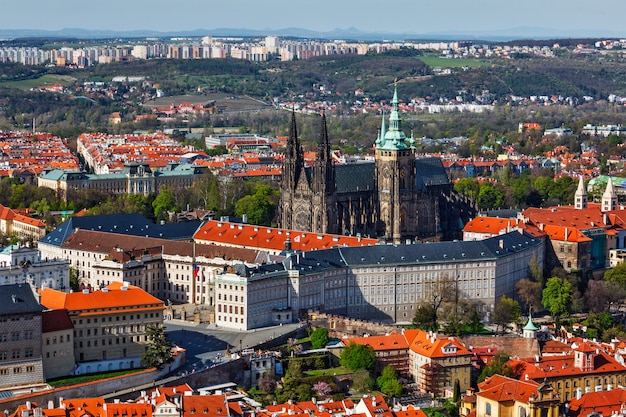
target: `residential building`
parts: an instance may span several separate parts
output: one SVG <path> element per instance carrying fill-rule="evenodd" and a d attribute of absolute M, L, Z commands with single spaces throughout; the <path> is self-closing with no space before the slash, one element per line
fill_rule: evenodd
<path fill-rule="evenodd" d="M 11 284 L 0 287 L 0 389 L 13 388 L 30 385 L 34 386 L 45 382 L 42 355 L 42 313 L 44 309 L 37 300 L 31 286 L 24 284 Z"/>
<path fill-rule="evenodd" d="M 420 330 L 405 330 L 404 335 L 409 343 L 409 357 L 410 371 L 418 388 L 421 392 L 430 393 L 436 396 L 450 396 L 457 381 L 462 390 L 469 388 L 471 383 L 471 364 L 472 354 L 462 343 L 458 338 L 437 336 L 433 333 Z"/>
<path fill-rule="evenodd" d="M 371 346 L 376 355 L 376 373 L 380 373 L 386 366 L 393 366 L 399 377 L 406 378 L 410 378 L 409 353 L 409 344 L 404 334 L 396 333 L 391 333 L 384 335 L 369 335 L 362 337 L 354 337 L 347 339 L 342 339 L 343 344 L 353 343 Z"/>
<path fill-rule="evenodd" d="M 43 312 L 42 321 L 42 352 L 45 380 L 70 375 L 75 366 L 74 347 L 74 328 L 71 320 L 66 310 L 47 310 Z"/>
<path fill-rule="evenodd" d="M 123 283 L 115 282 L 99 290 L 95 291 L 85 290 L 69 294 L 47 288 L 41 290 L 41 303 L 47 308 L 54 310 L 65 310 L 73 324 L 74 357 L 76 367 L 73 373 L 77 375 L 108 370 L 129 369 L 141 367 L 141 355 L 146 351 L 148 341 L 145 333 L 148 326 L 163 326 L 163 311 L 165 307 L 163 302 L 140 288 Z"/>
<path fill-rule="evenodd" d="M 22 239 L 36 241 L 45 235 L 46 232 L 45 225 L 41 220 L 24 215 L 19 213 L 15 210 L 11 209 L 0 204 L 0 233 L 6 236 L 14 235 Z"/>
<path fill-rule="evenodd" d="M 559 395 L 562 402 L 567 402 L 583 393 L 610 390 L 626 383 L 626 366 L 608 353 L 592 346 L 587 341 L 572 345 L 573 352 L 564 355 L 548 356 L 523 359 L 511 359 L 508 364 L 519 371 L 521 381 L 549 382 L 555 391 Z"/>

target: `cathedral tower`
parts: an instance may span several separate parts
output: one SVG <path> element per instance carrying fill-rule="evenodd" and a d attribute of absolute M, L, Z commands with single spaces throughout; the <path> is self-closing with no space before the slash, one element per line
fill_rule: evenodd
<path fill-rule="evenodd" d="M 415 214 L 416 186 L 415 152 L 412 144 L 401 129 L 401 119 L 398 107 L 397 86 L 392 100 L 392 108 L 389 118 L 389 129 L 386 128 L 384 114 L 379 136 L 376 142 L 376 174 L 378 193 L 379 215 L 379 231 L 386 239 L 397 243 L 401 243 L 402 238 L 412 234 L 412 227 L 416 222 Z"/>
<path fill-rule="evenodd" d="M 614 190 L 611 177 L 609 175 L 606 188 L 604 193 L 602 197 L 602 212 L 611 211 L 617 210 L 618 200 L 617 195 Z"/>
<path fill-rule="evenodd" d="M 584 181 L 582 176 L 580 176 L 579 181 L 578 187 L 575 193 L 575 209 L 586 209 L 588 206 L 588 196 L 586 190 L 584 186 Z"/>
<path fill-rule="evenodd" d="M 313 192 L 313 211 L 311 232 L 324 233 L 328 231 L 341 234 L 341 230 L 336 229 L 336 210 L 333 209 L 335 204 L 335 198 L 334 198 L 336 187 L 334 166 L 331 155 L 325 114 L 323 114 L 321 119 L 320 134 L 317 148 L 316 159 L 312 167 L 311 184 L 311 188 Z"/>
<path fill-rule="evenodd" d="M 304 158 L 302 149 L 298 139 L 295 116 L 295 112 L 292 112 L 291 122 L 283 164 L 283 170 L 281 180 L 281 203 L 279 207 L 279 223 L 283 228 L 292 229 L 296 229 L 294 211 L 294 206 L 296 203 L 296 191 L 301 177 L 304 170 Z"/>

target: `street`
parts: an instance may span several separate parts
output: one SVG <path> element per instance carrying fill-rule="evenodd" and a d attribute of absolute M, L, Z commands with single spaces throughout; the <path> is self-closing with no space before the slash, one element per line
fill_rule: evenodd
<path fill-rule="evenodd" d="M 301 325 L 297 323 L 280 326 L 276 326 L 244 332 L 240 331 L 215 328 L 214 325 L 188 323 L 177 321 L 164 321 L 165 330 L 169 340 L 181 347 L 186 349 L 186 365 L 178 369 L 176 373 L 182 373 L 199 371 L 225 360 L 230 360 L 226 351 L 235 352 L 249 348 L 253 348 L 258 344 L 292 331 Z"/>

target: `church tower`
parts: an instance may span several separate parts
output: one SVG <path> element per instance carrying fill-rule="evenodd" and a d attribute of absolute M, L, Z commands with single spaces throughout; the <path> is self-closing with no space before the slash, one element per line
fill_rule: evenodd
<path fill-rule="evenodd" d="M 582 176 L 579 176 L 579 182 L 578 187 L 575 193 L 575 209 L 586 209 L 588 205 L 588 198 L 586 190 L 584 186 L 584 181 Z"/>
<path fill-rule="evenodd" d="M 295 112 L 292 112 L 291 122 L 283 164 L 283 170 L 281 180 L 281 203 L 279 207 L 279 224 L 284 228 L 291 229 L 295 229 L 294 220 L 294 208 L 297 186 L 304 169 L 304 158 L 302 149 L 298 139 L 295 116 Z"/>
<path fill-rule="evenodd" d="M 313 210 L 311 231 L 318 233 L 334 233 L 339 234 L 342 232 L 337 227 L 336 210 L 334 210 L 336 185 L 335 180 L 335 171 L 331 154 L 325 114 L 323 114 L 320 129 L 320 136 L 318 142 L 316 159 L 312 167 L 311 184 L 311 188 L 313 193 L 312 200 L 312 206 Z"/>
<path fill-rule="evenodd" d="M 611 177 L 609 175 L 606 188 L 604 193 L 602 197 L 602 207 L 601 211 L 603 212 L 617 210 L 618 200 L 617 195 L 614 190 Z"/>
<path fill-rule="evenodd" d="M 388 240 L 398 243 L 403 243 L 401 238 L 415 234 L 412 225 L 416 224 L 415 213 L 416 178 L 415 149 L 401 129 L 401 119 L 398 107 L 397 87 L 394 86 L 394 92 L 388 130 L 385 125 L 385 116 L 383 115 L 380 134 L 376 142 L 376 148 L 375 152 L 379 210 L 379 232 Z"/>

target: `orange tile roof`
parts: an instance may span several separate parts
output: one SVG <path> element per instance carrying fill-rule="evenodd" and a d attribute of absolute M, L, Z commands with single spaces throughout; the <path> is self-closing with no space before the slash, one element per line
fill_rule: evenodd
<path fill-rule="evenodd" d="M 341 246 L 365 246 L 378 244 L 378 240 L 374 239 L 337 235 L 312 233 L 244 224 L 232 223 L 213 220 L 209 220 L 195 233 L 194 240 L 199 243 L 220 243 L 226 245 L 251 248 L 257 248 L 280 251 L 285 248 L 285 240 L 290 239 L 293 250 L 318 250 Z"/>
<path fill-rule="evenodd" d="M 530 396 L 536 396 L 537 388 L 539 384 L 533 381 L 526 382 L 517 380 L 496 374 L 483 382 L 478 384 L 479 392 L 475 395 L 499 402 L 510 401 L 518 401 L 524 403 L 528 403 Z"/>
<path fill-rule="evenodd" d="M 396 333 L 391 333 L 387 335 L 382 335 L 362 337 L 353 337 L 348 339 L 347 342 L 352 342 L 363 345 L 369 345 L 376 351 L 394 350 L 403 349 L 408 349 L 409 345 L 404 335 Z"/>
<path fill-rule="evenodd" d="M 229 417 L 229 409 L 227 400 L 225 395 L 191 395 L 191 396 L 182 396 L 182 409 L 183 407 L 182 417 L 200 416 L 213 417 Z"/>
<path fill-rule="evenodd" d="M 599 374 L 611 372 L 626 372 L 626 367 L 622 365 L 609 355 L 601 351 L 597 354 L 593 355 L 593 370 L 583 370 L 574 366 L 574 354 L 541 357 L 538 363 L 533 358 L 525 359 L 511 359 L 508 363 L 512 368 L 520 370 L 521 378 L 525 378 L 525 375 L 534 380 L 542 380 L 545 378 L 554 378 L 566 376 L 571 376 L 591 374 Z"/>
<path fill-rule="evenodd" d="M 484 233 L 499 234 L 501 231 L 511 227 L 515 227 L 518 219 L 489 217 L 483 216 L 478 216 L 468 222 L 463 229 L 463 231 L 479 233 Z"/>
<path fill-rule="evenodd" d="M 134 307 L 142 308 L 161 309 L 165 308 L 162 301 L 146 292 L 141 288 L 130 285 L 124 290 L 121 282 L 115 282 L 107 286 L 107 291 L 90 291 L 87 293 L 80 292 L 66 293 L 48 288 L 41 289 L 41 304 L 50 309 L 64 309 L 69 312 L 76 311 L 94 311 L 100 309 L 114 309 Z"/>
<path fill-rule="evenodd" d="M 471 355 L 470 351 L 466 349 L 462 342 L 457 337 L 437 337 L 436 335 L 420 330 L 405 331 L 404 335 L 408 340 L 410 349 L 419 355 L 431 358 L 443 358 L 453 356 L 458 356 Z"/>

